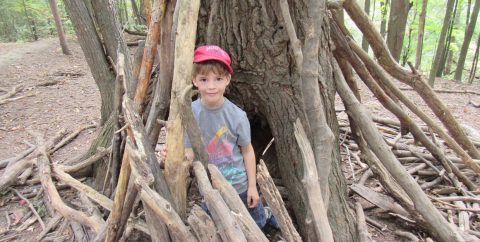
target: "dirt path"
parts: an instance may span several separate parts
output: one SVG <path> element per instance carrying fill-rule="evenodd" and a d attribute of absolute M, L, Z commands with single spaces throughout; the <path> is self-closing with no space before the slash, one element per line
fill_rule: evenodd
<path fill-rule="evenodd" d="M 37 42 L 25 43 L 0 43 L 0 89 L 9 91 L 15 86 L 20 85 L 24 89 L 15 96 L 29 95 L 33 96 L 14 101 L 0 106 L 0 160 L 10 157 L 27 148 L 26 142 L 34 143 L 33 137 L 27 133 L 29 129 L 45 133 L 46 139 L 52 138 L 59 130 L 64 128 L 71 132 L 82 126 L 98 122 L 99 112 L 99 96 L 97 88 L 89 71 L 80 48 L 76 41 L 70 41 L 70 46 L 73 52 L 73 56 L 63 56 L 57 39 L 43 39 Z M 62 149 L 53 157 L 55 161 L 63 161 L 81 153 L 93 137 L 94 128 L 84 132 L 73 142 Z M 37 85 L 52 81 L 57 81 L 55 85 L 43 86 Z M 5 95 L 3 91 L 0 95 Z"/>

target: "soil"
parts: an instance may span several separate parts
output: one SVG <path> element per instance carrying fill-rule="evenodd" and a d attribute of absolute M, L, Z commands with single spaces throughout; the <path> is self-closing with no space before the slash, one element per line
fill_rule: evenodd
<path fill-rule="evenodd" d="M 58 40 L 51 38 L 29 43 L 0 43 L 0 98 L 16 86 L 21 86 L 21 90 L 12 97 L 29 96 L 0 105 L 0 161 L 12 157 L 29 148 L 27 143 L 36 144 L 35 138 L 28 132 L 39 132 L 44 135 L 46 140 L 51 139 L 62 129 L 72 132 L 82 127 L 99 123 L 100 111 L 100 95 L 85 60 L 82 52 L 76 40 L 69 40 L 69 46 L 72 52 L 71 56 L 63 56 Z M 480 131 L 480 109 L 469 104 L 469 98 L 480 104 L 480 96 L 464 94 L 438 94 L 460 121 Z M 28 207 L 17 200 L 13 200 L 14 195 L 10 193 L 1 193 L 0 198 L 0 238 L 7 228 L 8 222 L 6 216 L 10 218 L 10 228 L 16 228 L 23 223 Z M 51 162 L 62 163 L 80 156 L 85 152 L 91 142 L 96 136 L 99 128 L 90 128 L 82 132 L 72 141 L 53 154 Z M 394 116 L 385 111 L 372 95 L 362 86 L 362 101 L 375 115 L 392 117 Z M 470 90 L 480 91 L 479 84 L 467 85 L 438 79 L 436 84 L 438 88 L 447 89 Z M 30 240 L 41 231 L 41 226 L 36 222 L 21 233 L 16 240 Z M 407 95 L 426 110 L 426 106 L 413 91 L 405 91 Z M 379 236 L 375 240 L 399 240 L 394 237 L 385 237 L 380 233 L 371 231 Z M 339 118 L 345 119 L 344 113 L 339 113 Z M 343 110 L 339 100 L 337 109 Z M 395 226 L 395 223 L 387 226 Z"/>

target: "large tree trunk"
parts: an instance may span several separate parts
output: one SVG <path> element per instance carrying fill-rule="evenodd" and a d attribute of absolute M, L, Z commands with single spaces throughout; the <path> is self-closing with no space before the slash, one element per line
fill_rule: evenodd
<path fill-rule="evenodd" d="M 440 62 L 444 54 L 445 50 L 445 45 L 447 32 L 449 28 L 450 22 L 452 15 L 452 11 L 454 6 L 455 0 L 448 0 L 446 7 L 445 16 L 442 29 L 441 32 L 437 45 L 437 49 L 435 53 L 435 57 L 432 63 L 432 67 L 431 67 L 428 81 L 429 85 L 433 88 L 435 80 L 436 73 L 440 65 Z"/>
<path fill-rule="evenodd" d="M 418 70 L 421 64 L 422 55 L 423 43 L 423 38 L 425 26 L 425 20 L 428 0 L 422 0 L 422 5 L 421 12 L 419 18 L 418 31 L 417 44 L 416 51 L 415 68 Z"/>
<path fill-rule="evenodd" d="M 257 2 L 209 0 L 202 2 L 197 33 L 197 44 L 212 43 L 224 47 L 232 56 L 233 67 L 235 71 L 227 96 L 246 111 L 250 118 L 254 117 L 266 119 L 272 135 L 275 139 L 277 156 L 281 175 L 288 190 L 295 214 L 304 239 L 316 242 L 317 238 L 311 227 L 305 223 L 308 213 L 303 185 L 300 180 L 302 175 L 302 165 L 299 147 L 296 143 L 293 124 L 298 117 L 305 124 L 306 118 L 302 109 L 303 103 L 299 81 L 300 73 L 291 70 L 295 64 L 293 54 L 288 52 L 289 48 L 289 41 L 278 3 L 261 1 Z M 338 147 L 336 144 L 332 154 L 333 165 L 329 178 L 330 187 L 330 199 L 328 211 L 330 224 L 336 241 L 355 241 L 357 235 L 352 214 L 346 203 L 346 185 L 339 165 L 340 159 Z M 338 125 L 333 104 L 334 92 L 333 79 L 331 65 L 331 53 L 329 43 L 328 21 L 324 21 L 320 34 L 319 59 L 321 63 L 318 75 L 322 77 L 320 88 L 326 119 L 334 134 L 338 134 Z M 290 9 L 298 37 L 302 42 L 305 38 L 305 20 L 308 16 L 307 1 L 290 2 Z M 244 18 L 242 13 L 249 13 L 249 18 Z M 253 125 L 252 134 L 257 130 Z M 214 25 L 218 22 L 224 23 L 220 25 Z M 263 148 L 256 145 L 256 149 Z"/>
<path fill-rule="evenodd" d="M 64 32 L 63 27 L 59 13 L 56 0 L 49 0 L 50 7 L 53 15 L 57 32 L 62 50 L 63 54 L 67 55 L 71 55 L 71 53 L 68 47 Z"/>
<path fill-rule="evenodd" d="M 472 14 L 471 19 L 466 30 L 460 53 L 458 60 L 456 69 L 454 79 L 458 81 L 461 81 L 466 57 L 473 34 L 476 24 L 480 8 L 480 0 L 476 0 L 475 3 Z"/>
<path fill-rule="evenodd" d="M 405 33 L 406 25 L 408 17 L 408 13 L 411 6 L 409 0 L 396 0 L 391 2 L 390 10 L 391 8 L 388 25 L 387 44 L 392 55 L 394 59 L 398 62 L 402 51 L 403 41 Z"/>

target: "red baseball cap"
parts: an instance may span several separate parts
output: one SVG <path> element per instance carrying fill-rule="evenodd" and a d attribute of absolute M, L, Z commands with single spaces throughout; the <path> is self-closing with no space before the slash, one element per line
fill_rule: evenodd
<path fill-rule="evenodd" d="M 215 60 L 225 64 L 225 65 L 230 73 L 231 74 L 233 74 L 233 70 L 231 66 L 231 61 L 230 57 L 227 52 L 226 52 L 221 48 L 219 46 L 213 45 L 206 45 L 202 46 L 198 46 L 194 52 L 194 63 L 198 63 L 210 60 Z"/>

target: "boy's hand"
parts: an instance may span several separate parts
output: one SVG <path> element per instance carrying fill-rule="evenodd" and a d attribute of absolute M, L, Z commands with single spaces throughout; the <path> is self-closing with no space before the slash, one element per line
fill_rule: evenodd
<path fill-rule="evenodd" d="M 248 208 L 254 208 L 257 206 L 259 199 L 259 195 L 256 186 L 252 187 L 249 187 L 247 191 L 247 202 Z"/>

